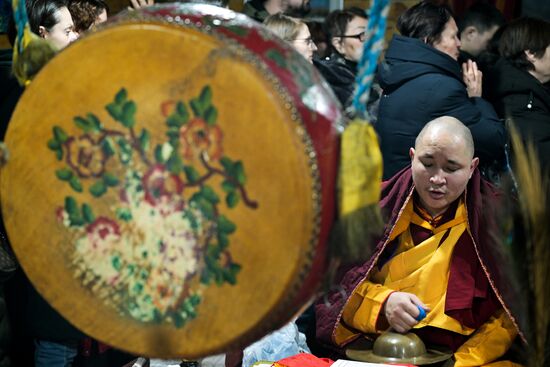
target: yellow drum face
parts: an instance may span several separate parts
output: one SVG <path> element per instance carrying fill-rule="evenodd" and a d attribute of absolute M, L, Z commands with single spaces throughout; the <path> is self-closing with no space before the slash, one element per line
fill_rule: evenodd
<path fill-rule="evenodd" d="M 319 224 L 319 185 L 311 142 L 287 94 L 244 48 L 230 47 L 229 41 L 196 30 L 159 22 L 123 22 L 77 41 L 53 59 L 27 88 L 14 114 L 5 140 L 12 158 L 1 173 L 2 208 L 10 240 L 21 264 L 38 291 L 66 318 L 85 333 L 115 347 L 147 356 L 204 356 L 247 344 L 276 326 L 310 264 Z"/>

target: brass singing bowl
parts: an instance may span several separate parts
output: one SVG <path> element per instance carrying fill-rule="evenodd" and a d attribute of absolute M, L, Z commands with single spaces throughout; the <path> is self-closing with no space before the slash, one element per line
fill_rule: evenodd
<path fill-rule="evenodd" d="M 416 334 L 412 333 L 403 334 L 392 331 L 386 331 L 377 338 L 372 347 L 367 349 L 364 344 L 359 343 L 355 343 L 349 346 L 346 350 L 347 357 L 354 360 L 376 363 L 411 363 L 417 365 L 424 365 L 436 363 L 444 361 L 452 357 L 452 352 L 445 352 L 433 349 L 427 349 L 423 341 Z"/>
<path fill-rule="evenodd" d="M 386 332 L 379 336 L 374 343 L 373 350 L 374 354 L 386 357 L 403 359 L 406 358 L 413 358 L 425 355 L 427 352 L 425 345 L 421 339 L 416 334 L 412 333 L 403 334 L 395 332 Z"/>

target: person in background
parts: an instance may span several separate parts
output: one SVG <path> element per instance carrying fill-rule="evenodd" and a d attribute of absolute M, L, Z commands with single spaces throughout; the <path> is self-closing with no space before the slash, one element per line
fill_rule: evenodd
<path fill-rule="evenodd" d="M 299 19 L 288 16 L 281 13 L 277 13 L 266 18 L 264 25 L 270 30 L 282 39 L 286 41 L 290 44 L 305 58 L 312 64 L 313 53 L 318 49 L 313 41 L 308 27 L 305 22 L 304 22 Z"/>
<path fill-rule="evenodd" d="M 73 21 L 65 0 L 35 0 L 27 3 L 27 10 L 30 28 L 32 32 L 49 41 L 58 49 L 62 49 L 78 38 L 78 34 L 75 30 Z"/>
<path fill-rule="evenodd" d="M 242 12 L 253 19 L 262 22 L 270 15 L 290 12 L 295 13 L 306 14 L 310 9 L 310 0 L 250 0 L 245 3 Z"/>
<path fill-rule="evenodd" d="M 85 340 L 90 340 L 86 335 L 69 323 L 66 319 L 50 306 L 48 302 L 39 294 L 21 269 L 18 269 L 6 288 L 8 306 L 15 336 L 13 356 L 15 365 L 33 365 L 37 367 L 54 367 L 112 365 L 109 361 L 105 363 L 98 362 L 102 356 L 105 361 L 107 354 L 94 359 L 83 356 L 78 357 L 80 347 Z M 27 3 L 27 12 L 31 31 L 52 43 L 56 49 L 61 50 L 78 38 L 68 6 L 67 2 L 63 0 L 34 0 Z M 125 362 L 132 357 L 124 354 L 117 360 Z M 46 241 L 49 239 L 40 239 Z"/>
<path fill-rule="evenodd" d="M 358 13 L 356 11 L 344 10 L 335 10 L 328 15 L 325 21 L 325 28 L 329 38 L 330 56 L 324 59 L 314 60 L 314 64 L 331 87 L 340 102 L 345 109 L 351 105 L 357 71 L 357 64 L 361 58 L 366 37 L 366 29 L 368 22 L 366 12 Z"/>
<path fill-rule="evenodd" d="M 32 361 L 32 343 L 34 343 L 34 366 L 68 366 L 76 356 L 78 342 L 83 338 L 83 334 L 73 327 L 46 302 L 33 287 L 22 271 L 18 269 L 6 287 L 6 296 L 14 338 L 14 348 L 12 355 L 15 365 L 26 365 Z M 78 38 L 66 1 L 62 0 L 33 0 L 26 3 L 30 29 L 34 33 L 50 42 L 56 49 L 61 50 Z M 14 100 L 11 108 L 13 109 L 15 101 Z"/>
<path fill-rule="evenodd" d="M 374 126 L 379 135 L 384 164 L 384 179 L 387 179 L 411 163 L 407 147 L 413 146 L 415 139 L 426 123 L 440 116 L 451 116 L 460 120 L 471 130 L 476 146 L 476 155 L 480 160 L 480 168 L 486 177 L 491 176 L 494 181 L 498 180 L 498 175 L 505 167 L 504 150 L 506 142 L 505 126 L 499 119 L 490 103 L 481 98 L 482 84 L 482 75 L 475 63 L 470 60 L 461 69 L 457 61 L 461 43 L 458 37 L 458 31 L 454 18 L 447 7 L 434 4 L 428 1 L 423 1 L 406 10 L 399 18 L 397 25 L 401 35 L 395 35 L 390 43 L 383 62 L 378 69 L 379 81 L 384 92 L 379 105 L 378 121 Z"/>
<path fill-rule="evenodd" d="M 511 121 L 517 129 L 524 142 L 530 142 L 534 143 L 540 162 L 546 173 L 550 175 L 550 91 L 545 83 L 550 82 L 550 22 L 540 19 L 525 17 L 511 22 L 504 30 L 500 39 L 499 50 L 501 58 L 487 74 L 484 91 L 484 96 L 493 104 L 498 115 Z"/>
<path fill-rule="evenodd" d="M 479 61 L 479 56 L 486 51 L 490 41 L 498 29 L 505 24 L 505 19 L 503 15 L 495 6 L 484 1 L 479 1 L 468 8 L 461 18 L 458 21 L 457 25 L 459 29 L 459 37 L 461 42 L 460 53 L 458 60 L 459 64 L 461 65 L 469 60 L 475 61 L 482 72 L 487 69 Z"/>
<path fill-rule="evenodd" d="M 70 0 L 68 7 L 75 26 L 75 31 L 80 34 L 101 23 L 107 21 L 108 6 L 104 0 Z"/>
<path fill-rule="evenodd" d="M 485 71 L 489 71 L 497 62 L 500 59 L 499 48 L 500 39 L 503 33 L 506 28 L 507 24 L 500 27 L 489 41 L 486 48 L 477 58 L 476 63 L 480 65 Z"/>

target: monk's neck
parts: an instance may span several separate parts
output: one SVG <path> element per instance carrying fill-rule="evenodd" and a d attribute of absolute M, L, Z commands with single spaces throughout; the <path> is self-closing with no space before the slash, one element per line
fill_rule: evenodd
<path fill-rule="evenodd" d="M 413 195 L 413 203 L 415 212 L 421 216 L 425 220 L 435 226 L 448 221 L 454 218 L 458 205 L 460 198 L 456 200 L 448 206 L 440 210 L 434 211 L 430 211 L 425 208 L 422 204 L 418 196 L 419 195 Z"/>

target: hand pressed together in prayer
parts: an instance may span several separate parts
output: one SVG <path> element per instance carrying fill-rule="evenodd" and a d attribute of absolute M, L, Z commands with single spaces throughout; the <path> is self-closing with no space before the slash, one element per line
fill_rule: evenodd
<path fill-rule="evenodd" d="M 464 83 L 466 84 L 468 95 L 470 98 L 475 97 L 481 97 L 482 93 L 482 71 L 478 70 L 476 62 L 470 60 L 462 64 L 463 76 Z"/>
<path fill-rule="evenodd" d="M 384 314 L 390 326 L 396 331 L 402 333 L 406 333 L 419 322 L 416 318 L 420 315 L 419 307 L 423 308 L 427 313 L 429 309 L 415 294 L 404 292 L 394 292 L 387 299 L 384 306 Z"/>

